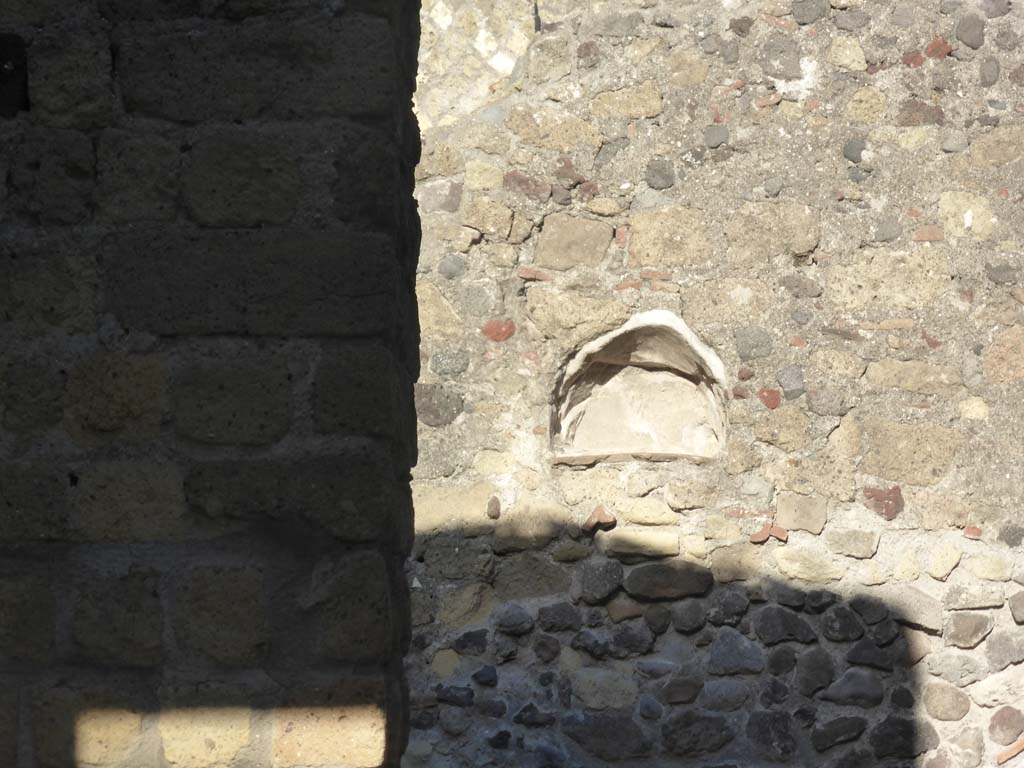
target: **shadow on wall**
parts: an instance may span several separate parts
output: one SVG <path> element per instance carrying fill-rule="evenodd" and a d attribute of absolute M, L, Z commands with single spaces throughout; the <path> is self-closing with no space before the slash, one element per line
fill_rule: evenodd
<path fill-rule="evenodd" d="M 404 742 L 404 725 L 395 704 L 406 696 L 398 659 L 406 642 L 404 589 L 390 575 L 401 572 L 375 549 L 341 545 L 323 530 L 287 514 L 278 522 L 247 513 L 236 519 L 221 516 L 232 501 L 222 494 L 204 492 L 200 476 L 192 475 L 188 487 L 194 517 L 191 532 L 204 531 L 210 538 L 157 544 L 22 545 L 3 559 L 0 599 L 0 765 L 13 768 L 199 768 L 274 768 L 396 765 Z M 250 484 L 249 509 L 260 507 Z M 97 502 L 111 499 L 101 489 Z"/>
<path fill-rule="evenodd" d="M 963 685 L 968 669 L 938 669 L 928 685 L 921 683 L 923 660 L 943 622 L 942 604 L 910 587 L 883 600 L 759 578 L 756 562 L 716 563 L 715 573 L 675 557 L 654 560 L 612 551 L 615 532 L 566 531 L 558 524 L 506 525 L 499 519 L 494 533 L 447 528 L 419 538 L 412 567 L 414 633 L 412 656 L 407 663 L 413 699 L 411 744 L 403 765 L 588 766 L 610 763 L 634 765 L 751 766 L 977 766 L 981 763 L 982 733 L 966 728 L 925 763 L 922 756 L 940 746 L 940 735 L 928 718 L 957 722 L 973 704 L 966 693 L 943 679 Z"/>

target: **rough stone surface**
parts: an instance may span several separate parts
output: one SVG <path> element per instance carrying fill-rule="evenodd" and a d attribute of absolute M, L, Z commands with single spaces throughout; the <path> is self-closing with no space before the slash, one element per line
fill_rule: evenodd
<path fill-rule="evenodd" d="M 595 4 L 424 1 L 417 99 L 423 158 L 416 172 L 424 236 L 415 281 L 421 316 L 422 384 L 462 399 L 450 418 L 418 423 L 417 538 L 406 572 L 418 618 L 407 663 L 413 712 L 410 765 L 771 764 L 975 766 L 995 760 L 986 702 L 1017 692 L 1016 684 L 987 682 L 1018 669 L 1003 633 L 1017 629 L 1012 579 L 1019 564 L 1019 385 L 1024 379 L 1019 211 L 1011 179 L 1024 157 L 1024 133 L 1014 110 L 1024 68 L 1017 11 L 1000 0 L 878 3 L 844 0 Z M 615 454 L 621 425 L 658 432 L 688 409 L 680 400 L 634 386 L 671 358 L 682 383 L 705 383 L 724 419 L 709 427 L 722 451 L 701 461 L 633 453 L 569 463 L 560 452 L 567 428 L 621 384 L 627 391 L 603 435 Z M 582 347 L 649 309 L 671 312 L 695 334 L 685 343 L 640 333 L 573 368 Z M 139 156 L 163 182 L 143 201 L 157 218 L 180 193 L 180 171 L 191 162 L 155 142 Z M 470 686 L 506 706 L 463 707 L 471 722 L 436 711 L 435 685 Z M 43 189 L 30 161 L 15 161 L 3 204 L 30 213 Z M 963 720 L 938 721 L 927 709 L 925 688 L 940 683 L 973 697 Z M 592 677 L 627 682 L 629 705 L 587 707 L 573 682 Z M 65 219 L 86 216 L 93 202 L 77 173 L 55 171 L 44 186 L 66 194 Z M 497 631 L 490 611 L 506 600 L 523 605 L 539 626 L 519 638 Z M 20 435 L 51 431 L 64 417 L 51 394 L 32 408 L 26 400 Z M 46 330 L 53 302 L 19 299 L 15 321 Z M 545 514 L 537 527 L 511 521 L 525 500 Z M 442 567 L 440 536 L 474 568 Z M 371 195 L 330 185 L 349 211 Z M 85 291 L 64 306 L 81 318 L 96 307 Z M 472 681 L 484 664 L 500 671 L 494 689 Z M 59 394 L 59 363 L 42 355 L 40 365 Z M 729 731 L 719 745 L 701 739 L 721 725 Z M 676 578 L 681 563 L 706 577 Z M 177 154 L 182 144 L 152 127 Z M 599 729 L 621 730 L 621 745 Z"/>

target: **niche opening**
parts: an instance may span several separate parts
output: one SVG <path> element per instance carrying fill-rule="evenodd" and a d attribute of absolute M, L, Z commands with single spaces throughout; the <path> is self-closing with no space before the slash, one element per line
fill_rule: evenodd
<path fill-rule="evenodd" d="M 581 464 L 628 459 L 666 460 L 684 458 L 703 463 L 720 455 L 725 441 L 726 422 L 725 409 L 726 374 L 721 360 L 678 316 L 663 309 L 637 314 L 622 326 L 586 344 L 568 361 L 557 388 L 552 419 L 552 447 L 557 463 Z"/>

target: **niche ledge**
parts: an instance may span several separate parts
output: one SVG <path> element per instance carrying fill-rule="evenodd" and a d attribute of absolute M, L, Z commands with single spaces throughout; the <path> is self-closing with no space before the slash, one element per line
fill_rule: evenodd
<path fill-rule="evenodd" d="M 587 343 L 567 361 L 555 391 L 551 433 L 553 460 L 557 464 L 587 465 L 605 461 L 645 460 L 660 461 L 684 459 L 700 463 L 716 459 L 724 449 L 727 422 L 725 409 L 726 373 L 720 358 L 677 315 L 662 309 L 635 314 L 626 324 Z"/>

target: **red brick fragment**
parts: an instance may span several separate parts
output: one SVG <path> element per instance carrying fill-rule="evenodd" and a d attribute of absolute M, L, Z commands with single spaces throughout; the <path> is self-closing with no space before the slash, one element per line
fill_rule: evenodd
<path fill-rule="evenodd" d="M 768 530 L 769 535 L 779 541 L 784 543 L 788 541 L 788 530 L 778 525 L 772 524 Z"/>
<path fill-rule="evenodd" d="M 953 50 L 952 46 L 945 40 L 939 37 L 935 37 L 925 49 L 925 53 L 929 58 L 940 59 L 946 58 Z"/>
<path fill-rule="evenodd" d="M 512 337 L 516 329 L 513 320 L 500 320 L 496 319 L 488 321 L 482 328 L 481 332 L 489 339 L 496 342 L 502 342 Z"/>
<path fill-rule="evenodd" d="M 663 292 L 679 292 L 679 286 L 674 283 L 663 281 L 652 281 L 649 285 L 651 290 Z"/>
<path fill-rule="evenodd" d="M 526 266 L 518 267 L 517 276 L 525 281 L 549 281 L 553 279 L 550 274 L 542 270 L 532 267 Z"/>
<path fill-rule="evenodd" d="M 922 66 L 926 60 L 920 51 L 916 49 L 903 55 L 902 60 L 903 64 L 911 68 L 916 68 Z"/>
<path fill-rule="evenodd" d="M 864 505 L 879 514 L 885 519 L 890 521 L 896 518 L 903 510 L 905 505 L 900 486 L 897 485 L 889 488 L 882 488 L 864 487 L 864 495 L 867 500 Z"/>
<path fill-rule="evenodd" d="M 762 387 L 757 394 L 762 403 L 768 408 L 773 410 L 779 407 L 782 401 L 782 395 L 780 390 Z"/>
<path fill-rule="evenodd" d="M 625 247 L 628 239 L 629 227 L 624 225 L 615 228 L 614 237 L 616 245 L 620 247 Z"/>
<path fill-rule="evenodd" d="M 652 269 L 644 269 L 640 271 L 640 277 L 645 280 L 670 280 L 672 276 L 670 272 Z"/>
<path fill-rule="evenodd" d="M 980 527 L 974 526 L 968 526 L 963 529 L 963 533 L 966 538 L 974 540 L 980 540 L 982 536 L 982 531 Z"/>
<path fill-rule="evenodd" d="M 789 343 L 791 347 L 800 348 L 807 347 L 808 343 L 804 338 L 798 335 L 796 335 L 790 338 Z"/>
<path fill-rule="evenodd" d="M 766 523 L 761 529 L 751 535 L 749 541 L 754 544 L 764 544 L 770 537 L 771 525 Z"/>
<path fill-rule="evenodd" d="M 613 290 L 622 290 L 639 289 L 643 286 L 643 282 L 638 279 L 627 279 L 620 282 L 614 286 Z"/>
<path fill-rule="evenodd" d="M 1002 765 L 1020 754 L 1024 753 L 1024 738 L 1000 752 L 996 756 L 996 761 L 997 765 Z"/>
<path fill-rule="evenodd" d="M 737 372 L 738 378 L 742 381 L 746 381 L 752 378 L 755 373 L 753 369 L 747 366 L 740 366 Z"/>
<path fill-rule="evenodd" d="M 944 240 L 944 231 L 942 225 L 932 224 L 926 224 L 916 229 L 913 234 L 913 240 L 916 242 L 936 242 Z"/>
<path fill-rule="evenodd" d="M 597 505 L 582 526 L 582 530 L 588 534 L 592 534 L 598 530 L 605 531 L 613 529 L 617 523 L 616 517 L 608 511 L 604 505 Z"/>
<path fill-rule="evenodd" d="M 747 389 L 738 385 L 733 388 L 732 393 L 733 399 L 741 400 L 749 398 L 749 393 Z"/>
<path fill-rule="evenodd" d="M 936 349 L 942 347 L 945 343 L 933 337 L 932 337 L 922 328 L 921 334 L 922 338 L 930 349 Z"/>

